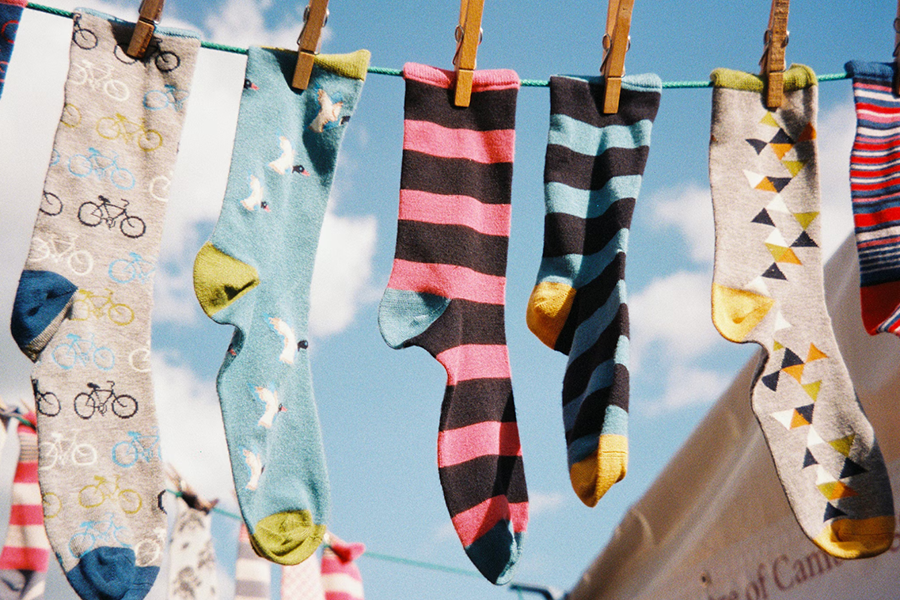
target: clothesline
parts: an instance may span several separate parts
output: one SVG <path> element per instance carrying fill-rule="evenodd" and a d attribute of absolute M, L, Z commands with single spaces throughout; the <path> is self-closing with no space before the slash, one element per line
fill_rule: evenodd
<path fill-rule="evenodd" d="M 664 89 L 687 89 L 712 87 L 712 83 L 708 80 L 699 80 L 695 81 L 665 81 L 661 84 Z M 30 2 L 25 6 L 30 9 L 67 18 L 72 18 L 74 12 Z M 207 41 L 201 41 L 201 47 L 214 50 L 247 55 L 247 48 L 233 46 Z M 368 73 L 392 76 L 402 76 L 402 70 L 382 67 L 369 66 Z M 817 75 L 818 81 L 834 81 L 847 79 L 851 76 L 846 72 L 838 73 Z M 520 84 L 524 87 L 549 87 L 549 80 L 521 79 Z"/>

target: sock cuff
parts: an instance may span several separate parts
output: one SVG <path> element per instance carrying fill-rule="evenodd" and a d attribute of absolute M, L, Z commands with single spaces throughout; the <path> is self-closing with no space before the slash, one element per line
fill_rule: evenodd
<path fill-rule="evenodd" d="M 848 62 L 844 65 L 846 72 L 855 78 L 884 79 L 892 81 L 894 77 L 895 68 L 893 63 L 870 62 L 853 60 Z"/>
<path fill-rule="evenodd" d="M 0 5 L 7 5 L 16 6 L 24 8 L 28 2 L 27 0 L 0 0 Z"/>
<path fill-rule="evenodd" d="M 76 15 L 83 14 L 89 14 L 116 24 L 127 25 L 134 26 L 134 22 L 124 20 L 109 14 L 89 8 L 83 7 L 78 7 L 72 12 Z M 199 41 L 200 33 L 191 30 L 161 26 L 157 26 L 154 31 L 154 35 L 165 35 L 177 37 L 194 38 Z"/>
<path fill-rule="evenodd" d="M 370 51 L 361 49 L 351 53 L 341 54 L 320 54 L 315 57 L 315 65 L 321 68 L 329 70 L 339 75 L 346 77 L 364 81 L 366 77 L 371 55 Z"/>
<path fill-rule="evenodd" d="M 490 91 L 512 89 L 518 89 L 520 85 L 520 79 L 515 71 L 508 69 L 500 69 L 496 70 L 475 70 L 472 92 Z M 416 63 L 405 63 L 402 74 L 405 80 L 412 80 L 448 89 L 454 85 L 456 77 L 454 71 L 447 70 Z"/>
<path fill-rule="evenodd" d="M 760 75 L 724 68 L 719 68 L 712 71 L 710 78 L 714 87 L 756 92 L 763 92 L 766 84 Z M 788 92 L 800 90 L 817 85 L 817 79 L 812 69 L 804 65 L 794 64 L 784 72 L 784 91 Z"/>

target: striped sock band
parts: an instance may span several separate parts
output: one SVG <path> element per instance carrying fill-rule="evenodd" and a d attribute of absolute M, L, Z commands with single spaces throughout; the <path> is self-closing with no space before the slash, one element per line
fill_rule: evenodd
<path fill-rule="evenodd" d="M 365 545 L 358 543 L 346 543 L 330 534 L 328 544 L 323 551 L 321 569 L 321 585 L 324 591 L 324 600 L 364 600 L 363 587 L 361 574 L 355 560 L 365 552 Z"/>
<path fill-rule="evenodd" d="M 442 406 L 438 444 L 438 469 L 446 503 L 465 552 L 486 578 L 495 583 L 506 583 L 519 554 L 527 520 L 527 494 L 514 406 L 504 325 L 505 283 L 514 143 L 515 109 L 519 80 L 514 71 L 476 71 L 471 104 L 466 110 L 452 106 L 448 93 L 454 73 L 422 65 L 406 64 L 403 73 L 406 84 L 404 136 L 397 243 L 393 270 L 379 310 L 379 327 L 385 340 L 393 349 L 416 345 L 428 350 L 445 368 L 449 376 Z"/>
<path fill-rule="evenodd" d="M 0 555 L 0 598 L 7 600 L 36 600 L 44 597 L 46 572 L 48 568 L 50 548 L 44 528 L 41 496 L 37 475 L 38 463 L 37 434 L 33 426 L 20 422 L 17 430 L 19 441 L 19 456 L 12 487 L 10 517 L 5 544 Z M 32 412 L 24 417 L 34 424 L 35 416 Z"/>
<path fill-rule="evenodd" d="M 629 327 L 624 276 L 629 229 L 648 154 L 652 124 L 659 106 L 661 83 L 656 74 L 624 77 L 618 114 L 606 115 L 601 112 L 603 87 L 601 78 L 551 77 L 551 120 L 544 175 L 546 208 L 544 249 L 536 285 L 527 304 L 527 323 L 532 332 L 548 346 L 569 356 L 563 387 L 563 412 L 571 483 L 581 501 L 593 507 L 608 489 L 625 475 L 627 464 L 627 419 L 629 384 L 628 366 Z"/>
<path fill-rule="evenodd" d="M 892 86 L 894 70 L 891 64 L 851 61 L 844 66 L 852 76 L 854 97 L 857 119 L 857 130 L 851 154 L 850 176 L 852 203 L 860 271 L 862 318 L 867 331 L 873 335 L 883 331 L 900 335 L 900 100 L 893 95 Z"/>
<path fill-rule="evenodd" d="M 248 530 L 243 523 L 240 527 L 238 553 L 235 570 L 235 600 L 268 600 L 270 596 L 271 566 L 268 561 L 258 556 L 251 545 Z"/>

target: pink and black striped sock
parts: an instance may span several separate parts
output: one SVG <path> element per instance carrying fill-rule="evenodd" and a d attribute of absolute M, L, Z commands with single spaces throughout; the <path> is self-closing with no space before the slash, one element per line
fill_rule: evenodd
<path fill-rule="evenodd" d="M 20 422 L 17 430 L 19 441 L 19 456 L 12 487 L 10 517 L 5 544 L 0 555 L 0 600 L 37 600 L 44 597 L 45 580 L 49 560 L 50 548 L 43 522 L 43 512 L 37 474 L 38 460 L 37 434 L 34 427 L 35 415 L 31 413 L 24 416 L 32 425 Z"/>
<path fill-rule="evenodd" d="M 405 64 L 403 75 L 406 83 L 404 136 L 397 244 L 392 273 L 379 310 L 379 326 L 386 343 L 394 349 L 420 345 L 445 367 L 448 377 L 441 413 L 438 443 L 438 467 L 443 493 L 455 528 L 469 558 L 487 579 L 498 584 L 507 582 L 519 554 L 527 522 L 527 493 L 512 391 L 504 325 L 505 279 L 509 228 L 516 100 L 519 78 L 512 70 L 476 71 L 470 107 L 462 109 L 452 106 L 453 72 L 416 64 Z"/>
<path fill-rule="evenodd" d="M 872 336 L 882 331 L 900 335 L 900 100 L 893 95 L 894 68 L 891 64 L 851 61 L 844 66 L 852 76 L 857 120 L 856 136 L 851 154 L 850 175 L 852 202 L 860 270 L 862 318 L 866 329 Z"/>

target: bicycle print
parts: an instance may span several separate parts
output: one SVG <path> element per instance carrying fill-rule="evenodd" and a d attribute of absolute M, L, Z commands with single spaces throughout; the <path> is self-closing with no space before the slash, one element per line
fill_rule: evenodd
<path fill-rule="evenodd" d="M 147 566 L 156 562 L 159 557 L 166 540 L 166 528 L 154 528 L 154 538 L 147 538 L 142 540 L 135 545 L 135 565 L 139 567 Z"/>
<path fill-rule="evenodd" d="M 96 148 L 90 147 L 86 155 L 80 154 L 72 156 L 68 163 L 68 169 L 71 174 L 81 178 L 95 175 L 99 181 L 109 180 L 114 185 L 121 190 L 131 190 L 135 184 L 134 175 L 126 168 L 118 165 L 118 154 L 113 152 L 111 156 L 106 156 Z"/>
<path fill-rule="evenodd" d="M 79 207 L 78 218 L 84 226 L 95 227 L 101 223 L 105 223 L 110 230 L 117 225 L 124 236 L 131 238 L 139 238 L 145 233 L 146 224 L 140 217 L 128 214 L 127 207 L 130 203 L 125 199 L 120 199 L 118 204 L 99 194 L 98 201 L 86 201 Z"/>
<path fill-rule="evenodd" d="M 129 355 L 129 364 L 136 372 L 150 372 L 151 368 L 150 357 L 150 351 L 149 342 L 145 346 L 136 348 Z"/>
<path fill-rule="evenodd" d="M 168 202 L 169 187 L 171 183 L 170 179 L 164 175 L 159 175 L 152 180 L 148 186 L 148 190 L 151 196 L 156 200 L 162 202 Z"/>
<path fill-rule="evenodd" d="M 81 26 L 81 15 L 76 15 L 74 19 L 73 28 L 73 42 L 82 49 L 90 50 L 96 47 L 98 43 L 98 39 L 95 33 Z"/>
<path fill-rule="evenodd" d="M 102 91 L 111 99 L 122 102 L 128 99 L 131 91 L 125 83 L 112 77 L 112 68 L 108 66 L 97 65 L 86 59 L 81 59 L 81 64 L 71 63 L 68 82 L 74 85 L 87 85 L 94 91 Z"/>
<path fill-rule="evenodd" d="M 60 413 L 61 405 L 57 396 L 52 392 L 41 392 L 38 388 L 38 381 L 32 380 L 33 393 L 35 400 L 36 410 L 40 413 L 46 416 L 53 417 Z"/>
<path fill-rule="evenodd" d="M 141 255 L 135 252 L 129 252 L 129 258 L 122 258 L 114 260 L 110 265 L 108 271 L 109 276 L 114 282 L 122 284 L 127 284 L 137 280 L 141 284 L 149 282 L 155 270 L 156 265 L 153 263 L 144 259 Z"/>
<path fill-rule="evenodd" d="M 61 213 L 63 209 L 63 204 L 59 196 L 50 192 L 44 191 L 42 195 L 39 211 L 49 216 L 55 216 Z"/>
<path fill-rule="evenodd" d="M 127 542 L 129 533 L 128 528 L 115 524 L 114 515 L 110 512 L 103 521 L 86 521 L 81 523 L 81 529 L 70 538 L 69 549 L 74 557 L 79 558 L 96 547 L 98 543 L 113 545 L 128 548 L 132 546 Z"/>
<path fill-rule="evenodd" d="M 180 59 L 174 52 L 162 50 L 157 42 L 152 41 L 148 46 L 142 58 L 138 59 L 128 56 L 123 48 L 117 45 L 114 50 L 115 57 L 121 62 L 128 65 L 135 64 L 138 60 L 147 65 L 152 59 L 160 72 L 166 73 L 176 70 L 180 65 Z"/>
<path fill-rule="evenodd" d="M 151 434 L 145 435 L 133 430 L 128 432 L 129 439 L 119 442 L 112 447 L 112 461 L 121 468 L 129 468 L 134 465 L 140 460 L 149 463 L 155 460 L 161 460 L 160 439 L 157 428 L 153 428 Z"/>
<path fill-rule="evenodd" d="M 113 291 L 105 287 L 106 294 L 102 295 L 83 289 L 76 290 L 77 296 L 72 305 L 69 319 L 77 321 L 84 321 L 93 317 L 99 319 L 107 316 L 114 324 L 122 326 L 130 324 L 134 319 L 134 312 L 127 304 L 114 302 L 112 297 Z"/>
<path fill-rule="evenodd" d="M 91 334 L 90 338 L 85 338 L 73 333 L 65 335 L 69 341 L 58 344 L 51 354 L 53 361 L 64 370 L 72 369 L 77 366 L 86 366 L 92 364 L 98 368 L 107 371 L 113 368 L 115 361 L 114 351 L 107 347 L 98 347 L 94 342 L 95 334 Z"/>
<path fill-rule="evenodd" d="M 80 110 L 72 104 L 66 103 L 63 108 L 63 112 L 61 118 L 61 124 L 70 128 L 75 128 L 80 125 L 82 118 Z"/>
<path fill-rule="evenodd" d="M 51 432 L 52 441 L 44 441 L 39 443 L 39 470 L 51 470 L 58 464 L 62 466 L 72 465 L 77 466 L 89 466 L 95 464 L 97 460 L 97 452 L 95 447 L 88 443 L 78 443 L 77 434 L 73 432 L 71 439 L 65 439 L 61 433 Z"/>
<path fill-rule="evenodd" d="M 166 84 L 162 90 L 150 90 L 144 95 L 143 102 L 144 107 L 150 110 L 160 110 L 171 107 L 176 111 L 180 111 L 190 94 L 187 90 L 180 89 L 171 84 Z"/>
<path fill-rule="evenodd" d="M 140 123 L 132 121 L 120 113 L 116 113 L 115 117 L 102 117 L 97 121 L 96 130 L 101 137 L 108 140 L 115 140 L 121 137 L 127 143 L 135 140 L 139 148 L 145 152 L 149 152 L 159 148 L 163 142 L 162 136 L 158 131 L 147 128 L 144 120 Z"/>
<path fill-rule="evenodd" d="M 87 387 L 92 391 L 79 393 L 74 400 L 74 408 L 77 415 L 83 419 L 88 420 L 97 412 L 104 417 L 108 410 L 108 406 L 111 406 L 113 414 L 123 419 L 131 418 L 137 411 L 138 403 L 132 396 L 125 394 L 117 394 L 114 390 L 114 382 L 108 379 L 109 388 L 101 388 L 97 383 L 88 383 Z"/>
<path fill-rule="evenodd" d="M 114 500 L 125 514 L 136 514 L 142 506 L 142 500 L 140 494 L 132 489 L 121 489 L 119 483 L 121 476 L 115 476 L 114 482 L 101 475 L 94 475 L 95 483 L 83 487 L 79 492 L 79 504 L 84 508 L 94 508 L 102 505 L 108 500 Z"/>
<path fill-rule="evenodd" d="M 49 258 L 55 263 L 65 259 L 68 268 L 75 274 L 81 276 L 86 275 L 93 270 L 93 257 L 88 251 L 77 249 L 75 242 L 79 236 L 71 233 L 68 240 L 63 240 L 54 233 L 50 233 L 47 241 L 37 236 L 33 237 L 28 260 L 37 264 Z"/>
<path fill-rule="evenodd" d="M 42 500 L 43 514 L 45 519 L 55 518 L 62 510 L 62 503 L 58 495 L 52 492 L 42 493 Z"/>

